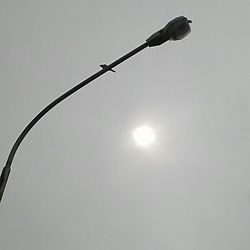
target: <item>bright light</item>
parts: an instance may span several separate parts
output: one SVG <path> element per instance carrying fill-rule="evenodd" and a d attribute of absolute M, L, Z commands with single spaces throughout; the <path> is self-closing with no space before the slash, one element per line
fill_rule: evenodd
<path fill-rule="evenodd" d="M 155 134 L 153 130 L 148 126 L 144 126 L 137 128 L 134 132 L 134 139 L 139 146 L 146 147 L 154 143 L 155 141 Z"/>

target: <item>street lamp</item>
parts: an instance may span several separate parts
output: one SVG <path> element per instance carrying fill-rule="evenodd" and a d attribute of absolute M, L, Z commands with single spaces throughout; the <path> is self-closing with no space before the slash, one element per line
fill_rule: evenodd
<path fill-rule="evenodd" d="M 151 35 L 146 41 L 146 42 L 136 48 L 115 61 L 108 65 L 104 64 L 100 65 L 102 69 L 77 85 L 63 94 L 52 102 L 33 118 L 33 119 L 25 128 L 19 136 L 15 142 L 10 152 L 5 166 L 2 171 L 0 179 L 0 202 L 1 202 L 10 172 L 13 159 L 17 150 L 24 138 L 27 134 L 38 121 L 48 112 L 54 107 L 68 97 L 77 91 L 108 71 L 113 70 L 114 67 L 126 60 L 147 47 L 152 47 L 160 45 L 169 40 L 180 40 L 189 34 L 191 30 L 189 23 L 193 22 L 182 16 L 176 18 L 171 21 L 163 28 Z"/>

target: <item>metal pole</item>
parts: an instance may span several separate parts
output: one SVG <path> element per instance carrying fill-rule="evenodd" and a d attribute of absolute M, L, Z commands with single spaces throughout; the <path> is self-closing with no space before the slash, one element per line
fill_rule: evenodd
<path fill-rule="evenodd" d="M 5 166 L 2 171 L 0 179 L 0 202 L 1 202 L 3 195 L 8 179 L 10 173 L 11 167 L 12 162 L 17 150 L 19 147 L 21 143 L 27 134 L 42 117 L 47 113 L 54 107 L 68 97 L 97 78 L 99 77 L 108 71 L 121 63 L 134 55 L 147 47 L 148 47 L 148 43 L 146 42 L 136 48 L 115 61 L 110 64 L 105 66 L 105 67 L 77 85 L 66 92 L 60 96 L 43 109 L 41 112 L 36 115 L 33 119 L 25 128 L 19 136 L 15 142 L 10 152 Z"/>

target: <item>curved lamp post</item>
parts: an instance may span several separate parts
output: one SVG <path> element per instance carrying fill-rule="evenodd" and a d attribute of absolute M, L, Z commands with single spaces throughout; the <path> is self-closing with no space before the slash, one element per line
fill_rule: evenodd
<path fill-rule="evenodd" d="M 147 47 L 151 47 L 160 45 L 169 40 L 180 40 L 190 33 L 191 29 L 189 23 L 193 22 L 182 16 L 176 18 L 171 21 L 163 28 L 151 35 L 146 41 L 146 42 L 136 48 L 115 61 L 108 65 L 100 65 L 102 69 L 77 85 L 63 94 L 52 102 L 33 118 L 33 119 L 25 128 L 19 136 L 15 142 L 10 152 L 5 166 L 2 171 L 0 179 L 0 202 L 1 202 L 10 172 L 13 159 L 17 150 L 24 138 L 27 134 L 38 121 L 48 112 L 54 107 L 62 101 L 89 83 L 102 75 L 108 71 L 112 70 L 116 66 L 134 55 Z"/>

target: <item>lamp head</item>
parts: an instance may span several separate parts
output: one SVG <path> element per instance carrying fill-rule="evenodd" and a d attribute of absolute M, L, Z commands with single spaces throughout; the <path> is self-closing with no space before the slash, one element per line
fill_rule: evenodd
<path fill-rule="evenodd" d="M 150 36 L 146 41 L 147 42 L 149 47 L 157 46 L 169 40 L 180 40 L 187 36 L 191 31 L 190 24 L 192 21 L 183 16 L 181 16 L 176 18 L 171 21 L 163 28 Z"/>

